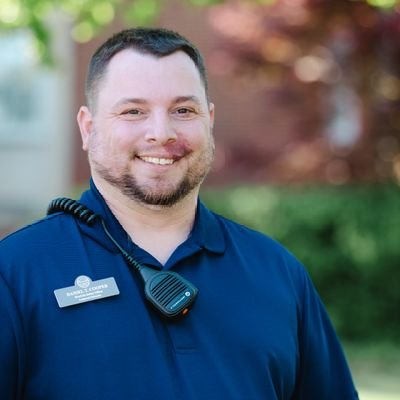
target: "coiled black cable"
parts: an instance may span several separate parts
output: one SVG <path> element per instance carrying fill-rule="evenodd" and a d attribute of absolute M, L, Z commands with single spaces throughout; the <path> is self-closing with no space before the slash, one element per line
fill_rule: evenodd
<path fill-rule="evenodd" d="M 50 204 L 47 211 L 47 215 L 53 214 L 57 212 L 65 212 L 71 214 L 88 225 L 89 226 L 93 226 L 97 218 L 97 216 L 93 211 L 89 209 L 84 205 L 72 199 L 61 197 L 53 200 Z"/>
<path fill-rule="evenodd" d="M 47 215 L 53 214 L 59 212 L 64 212 L 72 215 L 89 226 L 93 226 L 96 220 L 101 220 L 102 226 L 104 231 L 109 238 L 119 250 L 122 254 L 128 263 L 140 272 L 144 267 L 139 263 L 128 253 L 123 249 L 110 233 L 107 228 L 105 224 L 103 219 L 85 206 L 77 201 L 69 198 L 64 197 L 60 197 L 53 200 L 50 204 L 47 211 Z"/>

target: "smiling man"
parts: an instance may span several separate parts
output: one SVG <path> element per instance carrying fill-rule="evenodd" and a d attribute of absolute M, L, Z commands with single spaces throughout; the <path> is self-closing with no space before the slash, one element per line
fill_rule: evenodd
<path fill-rule="evenodd" d="M 89 156 L 95 181 L 103 180 L 116 187 L 129 199 L 146 204 L 172 206 L 190 193 L 196 200 L 199 185 L 209 170 L 213 156 L 213 141 L 211 133 L 211 127 L 213 119 L 213 105 L 208 103 L 204 87 L 194 63 L 186 54 L 181 51 L 159 58 L 127 48 L 115 55 L 110 62 L 94 107 L 91 112 L 87 107 L 82 107 L 79 113 L 78 120 L 82 133 L 84 149 L 89 151 Z"/>
<path fill-rule="evenodd" d="M 83 148 L 87 152 L 92 176 L 89 188 L 78 201 L 59 199 L 52 203 L 47 217 L 11 235 L 0 243 L 0 392 L 3 399 L 50 400 L 88 399 L 165 400 L 348 400 L 358 399 L 343 352 L 323 305 L 303 267 L 288 251 L 268 237 L 214 214 L 199 201 L 199 189 L 211 166 L 214 153 L 213 126 L 214 106 L 208 99 L 207 78 L 202 57 L 196 48 L 179 34 L 164 29 L 131 29 L 115 34 L 98 49 L 90 62 L 86 87 L 87 105 L 80 108 L 77 118 L 81 133 Z"/>

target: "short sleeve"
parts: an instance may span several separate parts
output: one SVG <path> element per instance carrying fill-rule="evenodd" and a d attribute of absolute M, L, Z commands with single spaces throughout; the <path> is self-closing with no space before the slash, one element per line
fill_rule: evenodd
<path fill-rule="evenodd" d="M 21 325 L 17 308 L 8 286 L 0 274 L 0 364 L 1 368 L 0 379 L 0 388 L 1 398 L 12 400 L 20 398 L 20 393 L 22 389 L 22 361 L 22 334 Z"/>
<path fill-rule="evenodd" d="M 302 303 L 300 315 L 299 339 L 300 359 L 295 394 L 293 399 L 298 400 L 357 400 L 358 396 L 352 380 L 351 374 L 341 346 L 327 312 L 310 279 L 304 270 L 303 283 L 303 292 L 301 298 Z"/>

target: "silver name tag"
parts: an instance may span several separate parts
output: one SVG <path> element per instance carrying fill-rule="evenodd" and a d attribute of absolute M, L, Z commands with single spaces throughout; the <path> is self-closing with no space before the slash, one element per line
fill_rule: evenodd
<path fill-rule="evenodd" d="M 103 279 L 95 281 L 92 281 L 88 276 L 83 275 L 76 277 L 74 286 L 67 287 L 54 290 L 54 293 L 59 306 L 61 308 L 109 297 L 114 296 L 119 294 L 119 290 L 113 277 Z"/>

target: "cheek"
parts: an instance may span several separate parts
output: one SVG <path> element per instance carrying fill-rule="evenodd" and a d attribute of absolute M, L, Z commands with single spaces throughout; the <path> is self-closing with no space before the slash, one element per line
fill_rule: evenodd
<path fill-rule="evenodd" d="M 142 128 L 135 126 L 131 123 L 127 121 L 119 121 L 119 124 L 113 124 L 108 130 L 116 146 L 123 148 L 129 147 L 133 145 L 137 141 L 141 134 L 140 129 Z"/>
<path fill-rule="evenodd" d="M 134 130 L 130 125 L 126 123 L 124 124 L 111 124 L 103 128 L 101 133 L 102 137 L 102 144 L 103 150 L 106 154 L 118 156 L 120 158 L 129 157 L 135 150 L 137 143 L 137 138 L 138 136 Z"/>
<path fill-rule="evenodd" d="M 206 129 L 208 130 L 205 130 L 204 134 L 199 137 L 198 140 L 198 146 L 203 148 L 204 149 L 213 148 L 214 146 L 214 138 L 212 134 L 211 129 Z"/>
<path fill-rule="evenodd" d="M 208 143 L 212 141 L 212 137 L 210 125 L 202 121 L 198 121 L 198 122 L 189 127 L 185 127 L 182 131 L 182 140 L 190 147 L 194 150 L 201 148 L 207 147 Z"/>

